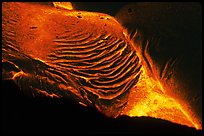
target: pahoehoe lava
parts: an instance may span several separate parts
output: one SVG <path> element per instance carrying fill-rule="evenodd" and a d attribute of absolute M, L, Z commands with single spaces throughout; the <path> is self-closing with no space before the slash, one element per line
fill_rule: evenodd
<path fill-rule="evenodd" d="M 7 63 L 20 70 L 16 71 L 6 71 L 10 73 L 10 77 L 6 77 L 14 80 L 22 89 L 29 88 L 34 95 L 39 94 L 54 97 L 72 98 L 87 105 L 96 107 L 101 112 L 110 117 L 117 117 L 126 104 L 130 90 L 137 83 L 140 73 L 141 64 L 139 63 L 139 59 L 129 40 L 125 35 L 122 26 L 112 17 L 105 14 L 86 12 L 80 12 L 80 18 L 77 11 L 62 11 L 50 6 L 38 4 L 22 3 L 2 3 L 2 39 L 2 61 Z"/>

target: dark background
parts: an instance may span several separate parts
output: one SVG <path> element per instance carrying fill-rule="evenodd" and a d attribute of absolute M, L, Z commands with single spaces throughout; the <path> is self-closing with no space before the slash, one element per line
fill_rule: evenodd
<path fill-rule="evenodd" d="M 144 49 L 148 40 L 149 46 L 147 50 L 148 55 L 151 57 L 153 62 L 152 69 L 158 70 L 159 74 L 153 73 L 160 79 L 164 68 L 168 61 L 176 60 L 173 65 L 168 65 L 166 77 L 162 79 L 165 83 L 168 88 L 170 88 L 173 94 L 186 101 L 201 120 L 202 116 L 202 4 L 197 2 L 135 2 L 126 5 L 117 13 L 116 17 L 119 21 L 121 25 L 126 28 L 131 37 L 136 30 L 142 35 L 137 34 L 137 37 L 133 38 L 134 46 L 139 46 Z"/>
<path fill-rule="evenodd" d="M 1 97 L 1 112 L 2 114 L 1 118 L 2 132 L 5 134 L 62 134 L 94 133 L 107 134 L 105 133 L 119 134 L 123 133 L 128 134 L 146 134 L 159 133 L 171 135 L 178 134 L 189 134 L 196 135 L 201 134 L 201 132 L 189 127 L 176 124 L 166 121 L 160 119 L 156 119 L 145 117 L 135 117 L 133 118 L 125 116 L 121 116 L 116 119 L 107 118 L 99 113 L 94 109 L 88 107 L 84 107 L 75 102 L 70 100 L 58 99 L 54 99 L 38 97 L 32 98 L 27 96 L 11 81 L 2 81 Z M 114 16 L 124 4 L 127 4 L 127 2 L 113 3 L 103 2 L 105 3 L 88 2 L 84 3 L 80 2 L 73 2 L 74 7 L 76 10 L 80 10 L 95 11 L 109 14 Z"/>
<path fill-rule="evenodd" d="M 82 134 L 86 133 L 95 134 L 105 134 L 109 133 L 114 134 L 154 134 L 166 134 L 170 135 L 179 134 L 187 134 L 198 135 L 202 132 L 189 127 L 176 124 L 166 121 L 160 119 L 156 119 L 145 117 L 135 117 L 133 118 L 125 116 L 122 116 L 115 119 L 108 118 L 99 113 L 94 109 L 82 106 L 72 101 L 68 100 L 60 99 L 56 99 L 37 97 L 34 98 L 28 97 L 20 91 L 16 85 L 11 81 L 2 81 L 1 102 L 1 113 L 3 113 L 1 117 L 1 123 L 4 134 L 62 134 Z"/>

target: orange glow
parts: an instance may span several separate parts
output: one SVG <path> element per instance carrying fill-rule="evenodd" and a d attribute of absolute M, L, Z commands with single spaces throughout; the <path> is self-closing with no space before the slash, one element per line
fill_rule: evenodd
<path fill-rule="evenodd" d="M 26 75 L 24 76 L 28 75 L 22 71 L 19 72 L 15 73 L 17 72 L 13 72 L 13 77 L 12 78 L 13 80 L 17 77 L 21 75 Z"/>
<path fill-rule="evenodd" d="M 162 84 L 158 81 L 156 81 L 152 78 L 148 76 L 144 67 L 141 68 L 142 72 L 140 78 L 137 84 L 131 91 L 127 105 L 123 111 L 122 113 L 123 115 L 127 115 L 131 117 L 138 116 L 136 117 L 146 116 L 150 117 L 163 119 L 166 120 L 183 125 L 184 125 L 198 129 L 202 129 L 201 125 L 197 120 L 191 113 L 190 109 L 186 108 L 183 103 L 182 103 L 176 99 L 171 97 L 172 96 L 167 95 L 163 89 Z"/>
<path fill-rule="evenodd" d="M 56 98 L 61 98 L 57 95 L 53 93 L 51 94 L 50 94 L 47 92 L 42 90 L 36 89 L 34 90 L 38 92 L 38 93 L 43 95 L 47 97 Z"/>
<path fill-rule="evenodd" d="M 100 29 L 96 29 L 100 33 L 103 29 L 107 31 L 107 34 L 115 32 L 118 37 L 122 36 L 128 39 L 129 37 L 127 30 L 123 29 L 121 25 L 112 17 L 108 15 L 100 13 L 86 12 L 85 11 L 81 12 L 80 19 L 77 17 L 79 12 L 78 11 L 66 12 L 55 12 L 58 10 L 48 9 L 45 7 L 39 7 L 39 11 L 34 7 L 23 4 L 21 9 L 26 9 L 26 12 L 19 10 L 14 11 L 23 16 L 24 17 L 14 30 L 19 34 L 15 36 L 18 46 L 20 44 L 19 51 L 31 57 L 44 63 L 49 63 L 50 66 L 55 63 L 50 60 L 49 60 L 47 56 L 57 46 L 56 42 L 53 42 L 57 35 L 64 33 L 66 27 L 62 26 L 71 26 L 72 22 L 76 28 L 82 28 L 82 31 L 86 31 L 92 33 L 93 29 L 98 27 Z M 167 120 L 176 123 L 184 125 L 198 129 L 202 129 L 200 121 L 196 118 L 191 110 L 187 105 L 185 101 L 171 95 L 170 96 L 171 90 L 164 88 L 164 84 L 155 77 L 156 70 L 151 74 L 144 62 L 141 68 L 141 74 L 139 79 L 137 83 L 130 93 L 127 105 L 120 115 L 127 115 L 131 117 L 137 116 L 138 117 L 145 116 Z M 72 87 L 63 84 L 59 84 L 59 89 L 71 92 L 81 99 L 83 99 L 79 91 Z M 73 10 L 72 4 L 69 2 L 53 2 L 54 6 L 57 7 L 66 9 Z M 55 94 L 50 94 L 47 92 L 42 90 L 36 89 L 37 92 L 46 96 L 51 97 L 62 97 Z M 12 72 L 13 80 L 17 77 L 21 75 L 28 76 L 28 74 L 21 71 L 16 73 Z M 144 53 L 150 64 L 154 65 L 150 57 L 146 51 Z M 122 54 L 128 44 L 119 50 L 120 55 Z M 90 79 L 83 76 L 80 76 L 81 79 L 85 79 L 86 82 L 90 82 Z M 126 80 L 132 80 L 138 75 L 132 75 Z M 91 88 L 85 86 L 84 88 L 91 91 L 94 94 L 95 91 Z M 111 64 L 106 65 L 108 66 L 101 66 L 100 69 L 111 66 Z M 137 54 L 140 59 L 140 61 L 143 60 L 142 55 Z M 70 27 L 70 31 L 76 31 L 77 29 Z M 93 65 L 96 65 L 101 62 L 93 62 Z M 137 48 L 136 51 L 140 53 L 141 49 Z M 70 80 L 70 81 L 76 87 L 75 83 Z M 62 60 L 55 60 L 56 63 Z M 15 67 L 19 69 L 17 65 L 14 64 Z M 59 16 L 62 14 L 68 16 Z M 49 15 L 54 12 L 53 16 Z M 109 98 L 113 99 L 114 95 Z M 84 103 L 80 102 L 80 104 L 85 105 Z M 73 62 L 79 60 L 71 60 Z M 69 77 L 68 73 L 65 77 Z M 10 17 L 15 16 L 11 14 Z M 66 19 L 69 21 L 62 21 Z M 89 23 L 87 26 L 87 21 Z M 14 49 L 16 47 L 11 47 Z M 130 70 L 128 68 L 127 72 Z M 140 64 L 141 62 L 137 63 Z"/>

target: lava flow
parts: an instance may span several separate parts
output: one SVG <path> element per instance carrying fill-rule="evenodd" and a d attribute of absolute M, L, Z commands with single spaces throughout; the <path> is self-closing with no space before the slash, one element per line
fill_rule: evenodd
<path fill-rule="evenodd" d="M 163 89 L 162 84 L 158 81 L 156 81 L 147 75 L 147 73 L 144 67 L 142 67 L 141 70 L 142 72 L 139 80 L 136 86 L 131 91 L 127 105 L 123 111 L 122 115 L 127 115 L 131 117 L 133 117 L 138 116 L 136 117 L 146 116 L 150 117 L 163 119 L 166 120 L 183 125 L 184 125 L 198 129 L 202 129 L 202 127 L 197 118 L 193 116 L 192 112 L 189 108 L 185 108 L 184 103 L 181 103 L 177 101 L 177 99 L 170 97 L 172 96 L 167 95 Z"/>
<path fill-rule="evenodd" d="M 120 115 L 126 115 L 132 117 L 136 116 L 138 117 L 145 116 L 167 120 L 176 123 L 198 129 L 202 129 L 200 121 L 195 117 L 190 109 L 185 102 L 176 97 L 169 95 L 170 89 L 167 91 L 160 80 L 156 80 L 150 76 L 145 65 L 141 66 L 139 60 L 143 60 L 140 54 L 136 55 L 140 50 L 134 50 L 130 43 L 127 32 L 122 33 L 123 27 L 113 18 L 105 14 L 89 12 L 74 11 L 70 3 L 61 4 L 59 3 L 54 3 L 55 7 L 69 9 L 70 11 L 57 10 L 53 8 L 44 6 L 27 3 L 4 3 L 3 8 L 3 21 L 2 25 L 3 41 L 2 48 L 3 54 L 2 61 L 7 61 L 21 71 L 17 73 L 5 73 L 18 83 L 23 82 L 23 86 L 28 86 L 33 89 L 38 93 L 41 93 L 46 96 L 59 96 L 67 98 L 74 97 L 85 105 L 94 105 L 101 112 L 112 117 L 116 117 L 127 102 L 127 104 Z M 142 71 L 139 78 L 139 71 Z M 129 98 L 127 96 L 130 90 Z"/>

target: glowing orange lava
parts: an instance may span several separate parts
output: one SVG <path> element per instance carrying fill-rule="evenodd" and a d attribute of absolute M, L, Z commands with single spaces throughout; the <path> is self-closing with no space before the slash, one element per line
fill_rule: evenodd
<path fill-rule="evenodd" d="M 94 27 L 99 27 L 98 31 L 104 28 L 107 32 L 107 34 L 112 33 L 118 33 L 117 36 L 121 34 L 122 27 L 120 25 L 115 19 L 105 14 L 88 12 L 83 12 L 80 17 L 80 20 L 77 16 L 79 11 L 67 12 L 56 12 L 56 10 L 50 9 L 39 5 L 39 13 L 37 12 L 36 7 L 30 8 L 29 4 L 23 3 L 20 9 L 26 9 L 26 13 L 24 10 L 11 10 L 7 11 L 7 8 L 4 8 L 7 17 L 8 16 L 14 18 L 17 13 L 22 16 L 23 19 L 14 22 L 20 22 L 14 30 L 19 34 L 15 37 L 15 41 L 18 41 L 17 44 L 20 45 L 19 49 L 14 49 L 18 47 L 12 46 L 10 47 L 11 49 L 25 53 L 39 61 L 43 63 L 48 62 L 47 56 L 51 51 L 54 46 L 56 46 L 51 39 L 55 39 L 57 34 L 60 34 L 66 30 L 63 26 L 70 26 L 76 22 L 76 29 L 71 28 L 70 30 L 75 31 L 79 28 L 83 28 L 83 30 L 86 25 L 86 30 L 90 29 L 91 33 L 93 26 L 90 24 L 94 24 Z M 201 123 L 193 114 L 192 110 L 187 106 L 186 102 L 169 94 L 169 89 L 168 91 L 160 81 L 155 78 L 151 77 L 155 75 L 148 76 L 149 73 L 144 64 L 141 68 L 141 75 L 136 85 L 130 92 L 127 105 L 121 114 L 123 115 L 127 115 L 131 117 L 137 116 L 138 117 L 145 116 L 167 120 L 176 123 L 184 125 L 198 129 L 202 129 Z M 77 90 L 71 87 L 61 84 L 58 86 L 62 90 L 68 90 L 77 96 L 81 99 L 83 99 Z M 54 2 L 55 7 L 59 7 L 71 10 L 73 9 L 71 3 L 67 2 Z M 60 97 L 52 93 L 50 94 L 42 90 L 37 89 L 35 90 L 46 96 L 55 97 Z M 30 76 L 22 71 L 16 73 L 14 72 L 12 73 L 12 77 L 13 81 L 16 77 L 23 75 Z M 128 33 L 124 29 L 123 35 L 128 38 Z M 9 30 L 13 27 L 9 26 L 4 26 L 5 30 Z M 89 82 L 88 78 L 81 76 L 81 79 L 85 79 L 85 81 Z M 136 75 L 132 75 L 128 80 L 134 79 Z M 121 55 L 127 45 L 120 50 Z M 150 58 L 147 60 L 152 60 L 146 53 L 146 58 Z M 142 56 L 138 53 L 138 57 L 142 60 Z M 69 82 L 76 86 L 75 83 L 70 80 Z M 104 19 L 99 21 L 99 17 L 105 18 Z M 87 87 L 84 87 L 86 90 L 92 90 Z M 17 65 L 13 64 L 16 68 L 20 69 Z M 50 65 L 53 64 L 50 59 L 49 61 Z M 65 78 L 69 78 L 69 74 L 67 74 Z M 48 16 L 52 13 L 56 13 L 51 16 Z M 136 49 L 137 53 L 141 50 Z M 92 22 L 88 25 L 86 23 L 88 22 Z M 154 63 L 150 61 L 150 65 Z M 4 17 L 6 22 L 7 22 L 6 17 Z M 105 36 L 104 40 L 108 38 Z M 16 5 L 14 3 L 10 5 Z M 17 8 L 20 4 L 17 4 Z M 69 17 L 67 22 L 67 16 Z"/>
<path fill-rule="evenodd" d="M 172 96 L 167 95 L 163 89 L 162 84 L 158 81 L 156 81 L 152 78 L 148 76 L 144 67 L 141 68 L 142 71 L 141 76 L 137 84 L 132 90 L 130 94 L 128 102 L 126 107 L 122 113 L 123 115 L 127 115 L 132 117 L 137 116 L 137 117 L 146 116 L 150 117 L 163 119 L 166 120 L 183 125 L 187 125 L 187 126 L 196 128 L 197 129 L 202 129 L 202 127 L 198 120 L 193 116 L 191 111 L 189 110 L 191 109 L 186 108 L 183 103 L 178 103 L 177 99 L 170 97 Z"/>

